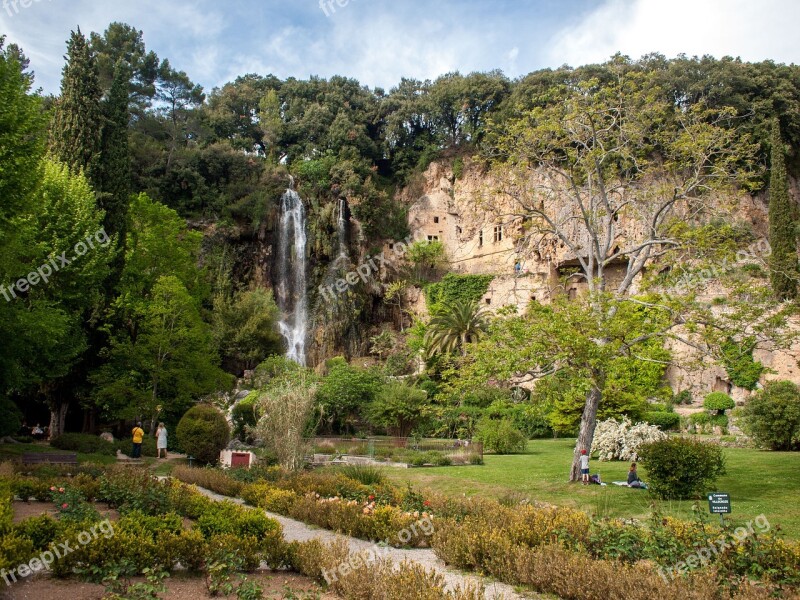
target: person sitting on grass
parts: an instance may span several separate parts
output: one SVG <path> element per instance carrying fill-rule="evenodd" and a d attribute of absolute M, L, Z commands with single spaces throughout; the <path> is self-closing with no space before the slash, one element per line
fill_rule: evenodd
<path fill-rule="evenodd" d="M 643 483 L 638 475 L 636 462 L 631 463 L 627 479 L 627 483 L 629 487 L 643 487 Z"/>

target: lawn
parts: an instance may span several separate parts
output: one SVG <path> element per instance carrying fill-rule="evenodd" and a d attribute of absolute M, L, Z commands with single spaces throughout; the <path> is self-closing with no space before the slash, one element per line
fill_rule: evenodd
<path fill-rule="evenodd" d="M 530 441 L 525 454 L 504 456 L 485 455 L 485 466 L 474 466 L 404 469 L 385 469 L 387 475 L 395 482 L 408 482 L 417 487 L 430 489 L 452 495 L 481 495 L 499 498 L 521 498 L 581 509 L 593 515 L 644 519 L 651 514 L 653 502 L 657 502 L 663 512 L 688 519 L 692 519 L 692 501 L 667 502 L 654 500 L 647 491 L 611 485 L 610 481 L 626 479 L 629 463 L 591 461 L 591 473 L 599 473 L 608 486 L 568 484 L 568 476 L 574 441 L 567 439 Z M 731 497 L 733 513 L 726 519 L 734 523 L 743 523 L 764 513 L 773 529 L 778 524 L 785 536 L 800 540 L 800 506 L 797 501 L 800 496 L 800 454 L 794 453 L 725 448 L 728 474 L 719 479 L 713 491 L 728 492 Z M 718 522 L 719 518 L 708 514 L 708 502 L 704 499 L 697 502 L 701 511 L 713 522 Z M 641 478 L 647 481 L 647 469 L 642 465 L 639 470 Z"/>
<path fill-rule="evenodd" d="M 7 444 L 0 444 L 0 461 L 9 460 L 16 460 L 21 458 L 23 454 L 30 453 L 52 453 L 71 454 L 71 452 L 51 447 L 48 443 Z M 108 455 L 77 453 L 77 459 L 79 463 L 86 463 L 88 462 L 105 465 L 117 463 L 116 457 Z"/>

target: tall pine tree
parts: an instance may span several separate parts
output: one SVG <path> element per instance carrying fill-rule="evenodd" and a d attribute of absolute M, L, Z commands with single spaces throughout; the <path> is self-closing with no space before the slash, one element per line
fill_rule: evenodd
<path fill-rule="evenodd" d="M 101 151 L 98 175 L 99 194 L 98 203 L 105 212 L 104 227 L 109 236 L 117 235 L 117 245 L 121 253 L 125 246 L 127 216 L 130 199 L 130 157 L 128 136 L 130 72 L 128 66 L 120 60 L 115 67 L 114 79 L 108 95 L 102 106 L 104 119 L 101 140 Z M 114 270 L 117 275 L 122 271 L 121 255 Z"/>
<path fill-rule="evenodd" d="M 95 191 L 99 191 L 98 177 L 101 143 L 102 116 L 100 100 L 101 94 L 97 64 L 86 39 L 78 29 L 77 33 L 73 31 L 67 45 L 66 65 L 63 70 L 60 99 L 56 102 L 50 133 L 50 149 L 55 159 L 65 164 L 74 172 L 83 171 Z"/>
<path fill-rule="evenodd" d="M 769 195 L 769 239 L 772 251 L 770 259 L 770 275 L 773 291 L 780 300 L 794 299 L 797 295 L 798 262 L 794 216 L 788 192 L 783 140 L 781 136 L 779 119 L 775 118 L 772 125 L 770 182 Z"/>

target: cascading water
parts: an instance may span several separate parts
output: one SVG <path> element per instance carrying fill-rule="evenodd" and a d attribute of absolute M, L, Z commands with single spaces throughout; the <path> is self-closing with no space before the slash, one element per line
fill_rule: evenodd
<path fill-rule="evenodd" d="M 278 323 L 280 332 L 287 342 L 287 357 L 303 366 L 306 364 L 306 343 L 308 319 L 306 273 L 307 269 L 306 247 L 307 242 L 305 209 L 301 198 L 294 189 L 293 179 L 291 186 L 281 197 L 281 215 L 279 231 L 279 240 L 277 272 L 277 299 L 284 318 Z"/>
<path fill-rule="evenodd" d="M 334 268 L 342 268 L 347 266 L 349 262 L 349 256 L 347 250 L 347 224 L 348 220 L 347 216 L 348 206 L 345 198 L 340 198 L 338 204 L 337 226 L 338 238 L 338 247 L 339 253 L 333 264 Z"/>

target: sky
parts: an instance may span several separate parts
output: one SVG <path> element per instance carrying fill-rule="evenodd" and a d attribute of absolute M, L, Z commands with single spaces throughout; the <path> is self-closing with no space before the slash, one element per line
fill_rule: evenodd
<path fill-rule="evenodd" d="M 648 53 L 730 56 L 753 62 L 768 59 L 785 63 L 800 63 L 800 49 L 794 29 L 800 20 L 800 2 L 794 0 L 555 0 L 0 0 L 0 35 L 23 48 L 36 74 L 36 84 L 46 93 L 58 93 L 66 41 L 72 29 L 102 32 L 112 21 L 121 21 L 143 31 L 146 46 L 209 91 L 246 73 L 273 74 L 281 78 L 341 75 L 357 78 L 362 84 L 391 90 L 403 77 L 430 79 L 455 70 L 465 73 L 499 69 L 514 78 L 542 68 L 602 62 L 617 52 L 636 58 Z"/>

